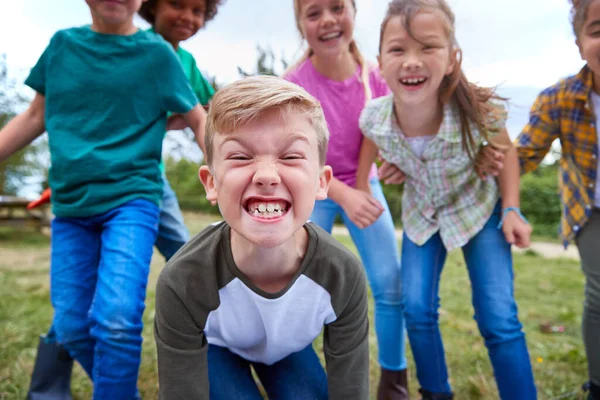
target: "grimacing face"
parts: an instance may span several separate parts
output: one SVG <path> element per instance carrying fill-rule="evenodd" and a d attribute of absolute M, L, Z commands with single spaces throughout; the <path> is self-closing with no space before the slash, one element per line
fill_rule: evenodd
<path fill-rule="evenodd" d="M 239 128 L 235 132 L 214 135 L 212 167 L 202 166 L 198 174 L 206 190 L 208 200 L 217 202 L 222 215 L 234 231 L 255 246 L 270 248 L 280 245 L 293 238 L 296 231 L 306 223 L 312 212 L 315 200 L 326 199 L 332 168 L 320 166 L 316 133 L 311 123 L 305 115 L 291 111 L 284 114 L 279 110 L 269 110 L 257 120 Z"/>

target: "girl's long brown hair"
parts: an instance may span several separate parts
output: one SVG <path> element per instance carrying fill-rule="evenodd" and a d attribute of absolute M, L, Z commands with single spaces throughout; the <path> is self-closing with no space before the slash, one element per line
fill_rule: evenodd
<path fill-rule="evenodd" d="M 392 18 L 399 17 L 403 18 L 403 24 L 410 37 L 419 42 L 411 30 L 411 20 L 420 10 L 437 11 L 441 13 L 446 21 L 446 31 L 452 47 L 456 50 L 455 68 L 452 73 L 444 78 L 439 90 L 440 102 L 445 104 L 451 101 L 456 105 L 459 117 L 463 147 L 468 153 L 472 159 L 478 150 L 471 127 L 472 123 L 480 133 L 484 140 L 493 141 L 495 147 L 505 149 L 511 143 L 499 143 L 499 140 L 491 139 L 489 133 L 493 134 L 498 133 L 497 123 L 504 117 L 500 107 L 496 107 L 489 102 L 490 98 L 503 101 L 508 100 L 495 94 L 495 88 L 481 87 L 469 82 L 461 68 L 462 60 L 462 54 L 455 37 L 455 18 L 454 14 L 445 0 L 391 0 L 385 18 L 381 26 L 380 37 L 380 50 L 386 26 Z"/>
<path fill-rule="evenodd" d="M 367 63 L 361 52 L 359 50 L 355 40 L 353 39 L 350 45 L 349 51 L 353 56 L 355 60 L 361 67 L 361 80 L 363 84 L 365 95 L 365 103 L 372 99 L 372 93 L 369 81 L 369 68 Z M 301 24 L 301 13 L 302 11 L 300 1 L 302 0 L 294 0 L 294 9 L 296 24 L 298 30 L 302 36 L 304 36 Z M 313 55 L 312 49 L 308 48 L 297 62 L 291 65 L 284 74 L 285 75 L 296 68 L 300 64 L 309 58 Z M 353 7 L 356 13 L 356 5 L 355 0 L 350 0 Z M 349 0 L 341 0 L 345 2 Z"/>

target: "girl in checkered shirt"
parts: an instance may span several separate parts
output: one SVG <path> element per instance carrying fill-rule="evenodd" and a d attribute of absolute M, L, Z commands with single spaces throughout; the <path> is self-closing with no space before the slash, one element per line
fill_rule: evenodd
<path fill-rule="evenodd" d="M 369 168 L 378 151 L 385 160 L 398 166 L 406 175 L 402 208 L 404 235 L 402 245 L 402 263 L 403 301 L 408 334 L 424 399 L 451 399 L 453 395 L 449 384 L 442 341 L 438 325 L 439 283 L 447 252 L 456 248 L 462 248 L 471 282 L 475 317 L 489 353 L 501 399 L 536 399 L 536 391 L 528 352 L 513 293 L 513 265 L 511 255 L 511 243 L 523 248 L 529 245 L 531 229 L 519 210 L 519 169 L 516 151 L 512 146 L 504 125 L 506 113 L 492 90 L 478 87 L 468 82 L 461 69 L 461 52 L 454 36 L 454 15 L 445 0 L 393 0 L 381 28 L 379 61 L 382 75 L 393 93 L 371 101 L 361 113 L 360 124 L 364 136 L 357 176 L 357 187 L 367 190 Z M 506 147 L 505 168 L 497 179 L 480 179 L 474 168 L 473 155 L 484 140 L 492 140 L 498 145 Z"/>

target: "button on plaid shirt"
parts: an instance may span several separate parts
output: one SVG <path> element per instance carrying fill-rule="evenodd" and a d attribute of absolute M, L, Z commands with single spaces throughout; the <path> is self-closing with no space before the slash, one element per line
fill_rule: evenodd
<path fill-rule="evenodd" d="M 597 140 L 596 120 L 590 98 L 593 85 L 593 76 L 588 67 L 584 66 L 578 74 L 567 78 L 541 92 L 531 109 L 529 122 L 516 141 L 522 173 L 534 170 L 546 155 L 555 139 L 559 138 L 562 147 L 559 178 L 561 193 L 562 216 L 560 226 L 560 235 L 566 247 L 588 220 L 593 207 L 597 170 L 598 145 Z"/>
<path fill-rule="evenodd" d="M 393 96 L 389 95 L 371 101 L 362 112 L 359 125 L 364 135 L 374 141 L 380 150 L 380 154 L 385 160 L 398 166 L 407 175 L 402 202 L 402 220 L 403 228 L 410 240 L 419 245 L 424 245 L 438 230 L 445 247 L 450 250 L 463 246 L 482 229 L 490 217 L 499 198 L 499 190 L 493 177 L 482 181 L 476 174 L 473 162 L 463 148 L 458 116 L 452 105 L 445 105 L 442 125 L 436 136 L 426 147 L 421 158 L 414 154 L 397 124 L 393 110 Z M 477 146 L 483 141 L 474 125 L 470 128 L 474 135 Z"/>

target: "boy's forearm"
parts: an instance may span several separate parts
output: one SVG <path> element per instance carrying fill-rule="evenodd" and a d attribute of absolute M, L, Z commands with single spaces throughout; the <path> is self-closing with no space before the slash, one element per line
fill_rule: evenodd
<path fill-rule="evenodd" d="M 184 114 L 184 118 L 189 127 L 193 130 L 195 139 L 196 142 L 204 154 L 206 154 L 205 143 L 204 141 L 205 139 L 206 111 L 199 105 L 198 105 L 186 114 Z"/>
<path fill-rule="evenodd" d="M 512 147 L 506 152 L 505 159 L 505 166 L 500 173 L 498 177 L 498 182 L 502 199 L 502 208 L 511 207 L 520 207 L 520 168 L 516 148 Z"/>
<path fill-rule="evenodd" d="M 17 151 L 23 148 L 39 136 L 45 131 L 44 110 L 44 96 L 38 94 L 34 99 L 27 110 L 10 120 L 0 132 L 0 163 Z"/>
<path fill-rule="evenodd" d="M 357 187 L 368 186 L 369 175 L 371 167 L 377 156 L 378 149 L 375 143 L 371 140 L 365 137 L 364 136 L 362 143 L 359 158 L 356 177 Z"/>

